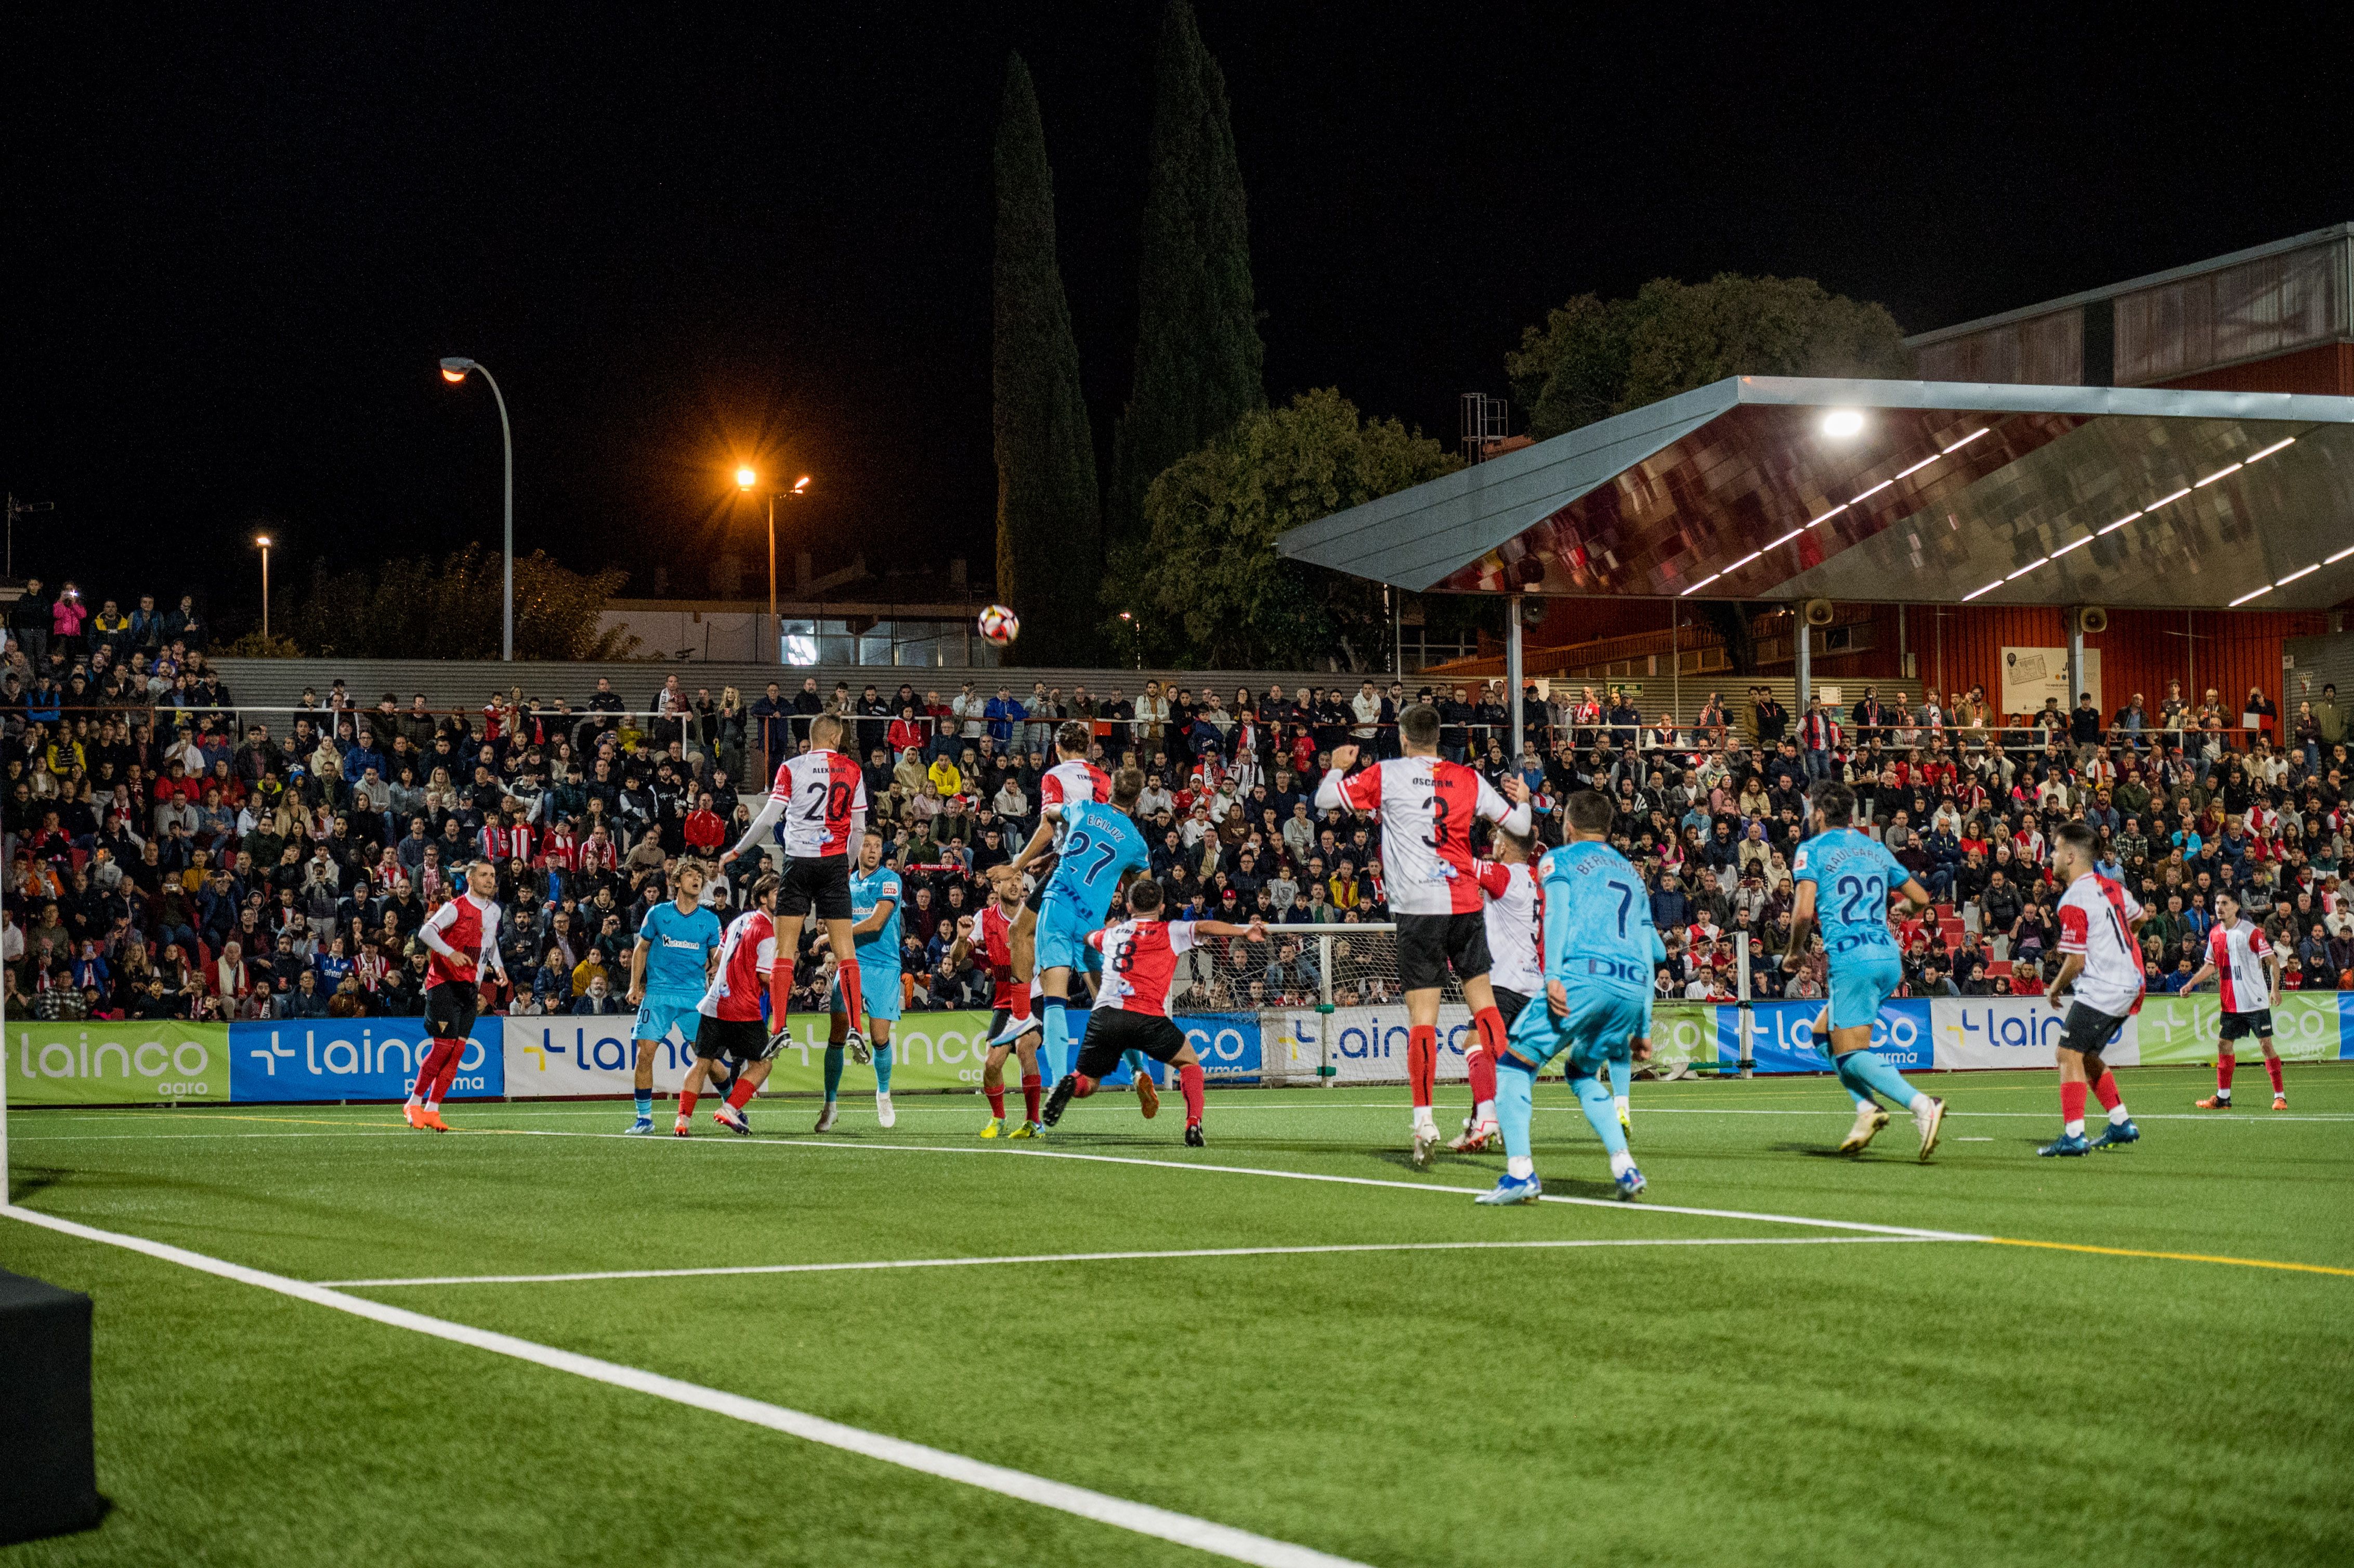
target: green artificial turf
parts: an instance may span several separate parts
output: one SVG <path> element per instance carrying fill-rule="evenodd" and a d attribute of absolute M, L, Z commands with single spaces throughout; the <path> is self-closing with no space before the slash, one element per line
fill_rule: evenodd
<path fill-rule="evenodd" d="M 2340 1563 L 2354 1559 L 2354 1276 L 1956 1241 L 1828 1245 L 1339 1253 L 551 1283 L 355 1287 L 352 1293 L 716 1387 L 1373 1563 Z M 453 1105 L 451 1138 L 408 1132 L 389 1109 L 292 1107 L 17 1113 L 10 1125 L 16 1203 L 309 1281 L 1078 1252 L 1497 1240 L 1820 1237 L 1840 1233 L 1658 1211 L 1675 1204 L 2354 1270 L 2354 1072 L 2292 1066 L 2293 1110 L 2195 1114 L 2202 1071 L 2156 1067 L 2120 1075 L 2145 1141 L 2082 1161 L 2032 1159 L 2058 1120 L 2050 1074 L 1930 1078 L 1956 1108 L 1936 1162 L 1915 1164 L 1903 1116 L 1861 1161 L 1827 1157 L 1850 1110 L 1829 1079 L 1636 1086 L 1636 1151 L 1652 1184 L 1648 1205 L 1474 1207 L 1501 1156 L 1405 1165 L 1404 1094 L 1392 1089 L 1214 1094 L 1207 1150 L 1183 1150 L 1175 1103 L 1148 1125 L 1121 1096 L 1078 1103 L 1043 1150 L 1169 1165 L 1065 1160 L 977 1142 L 978 1100 L 906 1097 L 889 1134 L 857 1094 L 836 1133 L 812 1139 L 808 1102 L 762 1101 L 757 1139 L 621 1139 L 625 1107 Z M 4 1223 L 0 1263 L 95 1297 L 101 1482 L 115 1510 L 95 1532 L 0 1552 L 0 1563 L 1154 1563 L 1212 1559 L 1123 1531 L 32 1226 Z M 1557 1083 L 1541 1089 L 1537 1156 L 1550 1192 L 1606 1197 L 1601 1152 Z M 1341 1175 L 1459 1192 L 1294 1181 L 1197 1166 Z"/>

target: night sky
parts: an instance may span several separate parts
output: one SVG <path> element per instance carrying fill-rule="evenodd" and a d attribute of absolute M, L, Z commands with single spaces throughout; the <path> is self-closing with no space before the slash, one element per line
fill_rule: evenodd
<path fill-rule="evenodd" d="M 713 554 L 739 549 L 751 589 L 764 567 L 757 519 L 723 475 L 740 453 L 815 482 L 786 540 L 830 567 L 854 549 L 991 560 L 989 156 L 1006 53 L 1018 48 L 1035 73 L 1058 185 L 1060 246 L 1100 450 L 1127 393 L 1157 3 L 960 7 L 774 6 L 656 20 L 490 5 L 217 9 L 159 22 L 160 9 L 36 6 L 13 17 L 7 113 L 7 375 L 0 485 L 58 508 L 19 531 L 16 572 L 79 577 L 92 597 L 207 590 L 228 622 L 256 602 L 255 527 L 279 535 L 278 575 L 498 538 L 498 424 L 486 390 L 444 387 L 436 357 L 472 355 L 501 378 L 516 423 L 518 547 L 631 572 L 631 592 L 705 593 Z M 1831 24 L 1800 7 L 1745 7 L 1735 16 L 1664 6 L 1287 5 L 1203 4 L 1203 35 L 1225 71 L 1246 187 L 1270 397 L 1324 384 L 1453 442 L 1458 392 L 1505 390 L 1501 359 L 1522 328 L 1568 295 L 1728 270 L 1811 275 L 1922 330 L 2354 218 L 2342 8 L 2235 7 L 2192 29 L 2145 19 L 2092 23 L 2016 7 L 1893 8 Z"/>

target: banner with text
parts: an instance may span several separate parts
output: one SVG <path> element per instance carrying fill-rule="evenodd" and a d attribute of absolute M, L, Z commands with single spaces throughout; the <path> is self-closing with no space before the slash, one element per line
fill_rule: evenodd
<path fill-rule="evenodd" d="M 14 1106 L 151 1103 L 161 1101 L 223 1102 L 231 1098 L 229 1025 L 162 1021 L 71 1020 L 50 1022 L 13 1019 L 7 1023 L 6 1097 Z"/>
<path fill-rule="evenodd" d="M 245 1103 L 402 1099 L 409 1094 L 432 1042 L 419 1019 L 355 1018 L 243 1022 L 229 1025 L 231 1098 Z M 477 1021 L 448 1093 L 454 1099 L 498 1098 L 505 1095 L 504 1021 L 494 1017 Z"/>
<path fill-rule="evenodd" d="M 1818 1073 L 1830 1070 L 1826 1043 L 1818 1044 L 1812 1024 L 1827 1005 L 1819 1000 L 1754 1003 L 1753 1009 L 1754 1070 L 1762 1074 Z M 1925 1070 L 1932 1067 L 1932 1003 L 1926 1000 L 1894 1000 L 1884 1004 L 1873 1024 L 1870 1046 L 1900 1070 Z M 1715 1008 L 1717 1061 L 1722 1067 L 1737 1065 L 1739 1058 L 1739 1009 L 1728 1005 Z"/>

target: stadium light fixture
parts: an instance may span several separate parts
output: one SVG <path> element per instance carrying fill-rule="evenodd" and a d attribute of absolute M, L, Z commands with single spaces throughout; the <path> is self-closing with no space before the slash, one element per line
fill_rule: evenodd
<path fill-rule="evenodd" d="M 770 643 L 776 662 L 784 662 L 777 595 L 776 501 L 779 496 L 804 496 L 811 476 L 802 475 L 788 489 L 770 488 L 766 492 L 769 543 L 769 567 Z M 752 466 L 746 464 L 736 469 L 734 478 L 740 491 L 748 493 L 759 487 L 759 475 Z"/>
<path fill-rule="evenodd" d="M 490 371 L 477 361 L 464 356 L 444 356 L 440 361 L 440 376 L 450 385 L 462 384 L 472 373 L 480 372 L 492 389 L 501 416 L 504 472 L 503 493 L 503 662 L 514 661 L 514 597 L 513 518 L 513 467 L 511 427 L 503 394 Z"/>
<path fill-rule="evenodd" d="M 740 490 L 748 491 L 755 487 L 758 482 L 758 474 L 751 467 L 738 467 L 735 474 L 736 482 Z"/>
<path fill-rule="evenodd" d="M 265 644 L 269 637 L 269 554 L 273 541 L 268 534 L 256 535 L 253 542 L 261 551 L 261 582 L 262 602 L 261 630 Z"/>
<path fill-rule="evenodd" d="M 1823 416 L 1819 426 L 1823 434 L 1835 439 L 1847 439 L 1860 434 L 1863 428 L 1864 418 L 1861 410 L 1853 408 L 1833 408 Z"/>

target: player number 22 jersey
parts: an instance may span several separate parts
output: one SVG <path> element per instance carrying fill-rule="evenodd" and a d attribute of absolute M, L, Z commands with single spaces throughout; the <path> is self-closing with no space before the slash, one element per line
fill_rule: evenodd
<path fill-rule="evenodd" d="M 1842 955 L 1878 949 L 1893 953 L 1895 945 L 1887 921 L 1890 895 L 1911 879 L 1911 874 L 1878 841 L 1850 828 L 1837 828 L 1819 834 L 1798 845 L 1792 862 L 1793 881 L 1816 885 L 1815 909 L 1823 932 L 1826 951 L 1835 961 Z"/>

